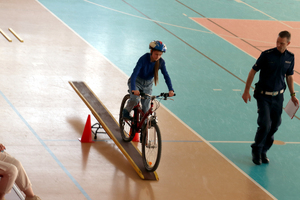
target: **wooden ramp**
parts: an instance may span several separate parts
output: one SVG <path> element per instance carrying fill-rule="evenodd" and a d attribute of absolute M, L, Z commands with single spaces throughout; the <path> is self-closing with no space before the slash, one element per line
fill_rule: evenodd
<path fill-rule="evenodd" d="M 144 167 L 142 158 L 141 153 L 131 142 L 124 142 L 121 136 L 118 123 L 104 105 L 92 91 L 84 82 L 69 82 L 72 87 L 88 107 L 91 111 L 94 116 L 102 126 L 106 132 L 109 136 L 115 143 L 128 160 L 138 174 L 142 179 L 149 180 L 158 180 L 157 172 L 150 172 L 146 171 Z"/>

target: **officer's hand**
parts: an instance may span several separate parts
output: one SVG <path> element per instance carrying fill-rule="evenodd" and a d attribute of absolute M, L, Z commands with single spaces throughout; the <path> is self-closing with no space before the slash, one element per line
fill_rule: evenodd
<path fill-rule="evenodd" d="M 251 96 L 249 92 L 244 92 L 242 96 L 243 99 L 246 104 L 248 101 L 248 100 L 251 101 Z"/>
<path fill-rule="evenodd" d="M 170 97 L 174 96 L 174 92 L 175 91 L 171 90 L 169 92 L 169 97 Z"/>
<path fill-rule="evenodd" d="M 132 90 L 132 93 L 137 96 L 141 95 L 140 94 L 139 90 Z"/>
<path fill-rule="evenodd" d="M 299 100 L 294 96 L 292 96 L 291 99 L 295 106 L 299 105 Z"/>

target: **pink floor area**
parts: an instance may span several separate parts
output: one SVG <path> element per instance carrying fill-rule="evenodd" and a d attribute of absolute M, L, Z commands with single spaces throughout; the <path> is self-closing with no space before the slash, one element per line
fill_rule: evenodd
<path fill-rule="evenodd" d="M 237 47 L 250 55 L 256 59 L 258 58 L 261 52 L 267 49 L 272 48 L 276 46 L 276 42 L 277 36 L 280 31 L 286 30 L 290 32 L 292 36 L 291 43 L 288 47 L 288 50 L 295 54 L 295 70 L 294 79 L 296 83 L 300 84 L 300 66 L 297 66 L 297 60 L 300 56 L 300 22 L 284 21 L 251 20 L 231 19 L 221 19 L 215 18 L 211 19 L 205 18 L 191 18 L 196 22 Z"/>

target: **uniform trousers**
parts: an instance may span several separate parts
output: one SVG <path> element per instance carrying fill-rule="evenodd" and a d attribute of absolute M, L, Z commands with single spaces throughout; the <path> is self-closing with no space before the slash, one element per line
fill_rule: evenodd
<path fill-rule="evenodd" d="M 283 94 L 280 94 L 276 96 L 267 95 L 256 93 L 255 92 L 254 96 L 257 101 L 258 113 L 258 117 L 257 122 L 258 126 L 254 141 L 256 141 L 251 145 L 252 149 L 252 152 L 256 154 L 266 153 L 271 147 L 274 141 L 274 135 L 281 123 L 281 118 L 284 96 L 283 98 Z"/>

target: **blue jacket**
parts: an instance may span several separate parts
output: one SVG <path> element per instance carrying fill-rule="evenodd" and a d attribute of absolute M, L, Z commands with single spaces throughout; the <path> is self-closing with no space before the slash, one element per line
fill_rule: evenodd
<path fill-rule="evenodd" d="M 131 88 L 132 90 L 136 90 L 136 78 L 138 77 L 145 80 L 150 80 L 154 78 L 154 68 L 155 62 L 151 62 L 150 57 L 151 56 L 150 53 L 147 53 L 142 56 L 139 59 L 135 67 L 131 76 Z M 172 85 L 171 80 L 166 69 L 165 62 L 161 57 L 159 61 L 160 62 L 160 66 L 159 68 L 161 71 L 164 77 L 166 83 L 168 87 L 169 91 L 172 90 L 174 91 Z"/>

